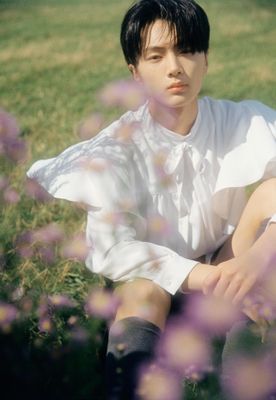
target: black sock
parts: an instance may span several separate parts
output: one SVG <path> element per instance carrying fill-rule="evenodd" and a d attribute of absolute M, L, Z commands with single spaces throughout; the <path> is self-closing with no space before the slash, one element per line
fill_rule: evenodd
<path fill-rule="evenodd" d="M 136 398 L 135 393 L 137 382 L 137 374 L 140 368 L 144 363 L 148 362 L 153 358 L 155 346 L 160 336 L 161 331 L 159 327 L 148 321 L 137 317 L 129 317 L 113 324 L 110 329 L 109 336 L 106 360 L 106 391 L 108 400 L 131 400 Z"/>

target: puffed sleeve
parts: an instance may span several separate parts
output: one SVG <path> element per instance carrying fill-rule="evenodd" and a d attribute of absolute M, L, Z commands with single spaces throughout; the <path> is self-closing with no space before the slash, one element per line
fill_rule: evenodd
<path fill-rule="evenodd" d="M 108 138 L 105 143 L 92 144 L 93 150 L 89 150 L 90 143 L 86 142 L 71 147 L 55 158 L 36 162 L 30 169 L 27 174 L 30 178 L 34 179 L 55 197 L 87 204 L 88 213 L 86 234 L 88 245 L 90 249 L 86 262 L 87 267 L 92 271 L 107 277 L 114 281 L 128 281 L 137 278 L 145 278 L 153 281 L 171 294 L 175 294 L 191 270 L 199 262 L 182 257 L 168 247 L 148 241 L 148 220 L 142 216 L 141 207 L 147 206 L 137 193 L 137 182 L 135 183 L 134 165 L 129 153 L 121 151 L 113 142 L 108 143 Z"/>
<path fill-rule="evenodd" d="M 229 218 L 230 213 L 229 209 L 235 204 L 239 203 L 243 205 L 243 201 L 240 201 L 242 195 L 243 188 L 254 183 L 274 177 L 276 177 L 276 111 L 256 101 L 243 101 L 237 105 L 230 107 L 228 118 L 228 130 L 226 130 L 228 139 L 228 143 L 225 147 L 225 154 L 223 155 L 220 169 L 215 187 L 214 200 L 214 207 L 217 213 L 224 218 Z M 240 212 L 235 212 L 236 219 L 240 217 Z M 235 201 L 235 196 L 239 200 Z"/>
<path fill-rule="evenodd" d="M 94 272 L 105 276 L 114 281 L 128 281 L 137 278 L 143 278 L 151 280 L 163 288 L 169 293 L 174 294 L 179 290 L 186 277 L 192 269 L 198 262 L 180 256 L 176 253 L 168 248 L 157 244 L 148 242 L 146 238 L 147 223 L 141 216 L 125 213 L 115 213 L 109 214 L 103 210 L 100 212 L 89 211 L 87 225 L 87 241 L 91 249 L 86 261 L 87 267 Z"/>

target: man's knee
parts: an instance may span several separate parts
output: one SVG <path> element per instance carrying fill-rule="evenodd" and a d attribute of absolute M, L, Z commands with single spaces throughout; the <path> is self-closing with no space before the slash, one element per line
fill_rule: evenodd
<path fill-rule="evenodd" d="M 251 196 L 251 202 L 254 203 L 255 211 L 256 213 L 259 209 L 260 219 L 264 219 L 269 217 L 276 212 L 276 178 L 272 178 L 263 182 L 256 188 Z"/>
<path fill-rule="evenodd" d="M 146 279 L 136 279 L 132 281 L 124 283 L 115 289 L 115 294 L 119 297 L 120 303 L 117 312 L 116 321 L 127 317 L 134 316 L 145 319 L 163 328 L 170 309 L 171 301 L 171 295 L 158 285 L 151 281 Z"/>
<path fill-rule="evenodd" d="M 263 182 L 253 191 L 243 212 L 237 227 L 233 235 L 231 243 L 234 256 L 238 256 L 248 250 L 255 242 L 263 232 L 270 217 L 276 213 L 276 178 L 272 178 Z"/>

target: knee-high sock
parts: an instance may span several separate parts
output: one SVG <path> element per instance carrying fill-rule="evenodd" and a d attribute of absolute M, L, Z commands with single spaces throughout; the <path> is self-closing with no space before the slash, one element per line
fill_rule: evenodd
<path fill-rule="evenodd" d="M 106 364 L 106 391 L 108 400 L 131 400 L 136 398 L 135 391 L 137 384 L 137 375 L 141 366 L 152 359 L 155 346 L 160 336 L 161 331 L 159 327 L 150 322 L 138 317 L 129 317 L 113 324 L 110 329 L 107 351 Z"/>

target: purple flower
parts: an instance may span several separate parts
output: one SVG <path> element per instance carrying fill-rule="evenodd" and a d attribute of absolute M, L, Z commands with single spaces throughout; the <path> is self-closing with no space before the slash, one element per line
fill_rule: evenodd
<path fill-rule="evenodd" d="M 17 250 L 19 255 L 24 259 L 30 259 L 34 254 L 34 250 L 30 246 L 26 244 L 23 244 L 19 246 L 18 245 Z"/>
<path fill-rule="evenodd" d="M 8 113 L 4 110 L 0 108 L 0 140 L 4 137 L 8 137 L 15 138 L 19 136 L 20 132 L 19 128 L 15 119 L 15 118 Z"/>
<path fill-rule="evenodd" d="M 13 204 L 17 204 L 20 200 L 20 196 L 16 190 L 10 187 L 7 187 L 4 192 L 3 194 L 3 198 L 6 203 Z"/>
<path fill-rule="evenodd" d="M 0 329 L 5 332 L 10 330 L 10 327 L 13 322 L 18 318 L 18 311 L 16 307 L 10 304 L 2 302 L 0 302 Z"/>
<path fill-rule="evenodd" d="M 238 355 L 232 357 L 224 367 L 223 382 L 224 391 L 231 399 L 240 400 L 255 400 L 268 399 L 270 394 L 276 389 L 275 376 L 275 366 L 271 361 L 269 357 L 265 357 L 263 354 L 258 356 L 251 355 L 247 357 Z"/>
<path fill-rule="evenodd" d="M 129 143 L 131 140 L 133 135 L 137 129 L 139 129 L 140 124 L 137 122 L 133 122 L 129 123 L 125 123 L 120 125 L 115 134 L 116 139 L 121 142 L 124 143 Z"/>
<path fill-rule="evenodd" d="M 154 166 L 156 174 L 158 178 L 158 183 L 161 187 L 166 188 L 170 187 L 170 186 L 174 185 L 172 175 L 166 171 L 166 166 L 167 156 L 165 152 L 162 150 L 155 154 L 154 159 Z"/>
<path fill-rule="evenodd" d="M 74 237 L 67 241 L 67 242 L 63 247 L 61 251 L 63 257 L 66 258 L 72 259 L 76 259 L 80 261 L 85 261 L 88 255 L 89 249 L 87 245 L 85 236 L 83 233 L 79 233 L 74 236 Z"/>
<path fill-rule="evenodd" d="M 160 215 L 156 214 L 157 215 L 151 215 L 149 219 L 148 220 L 148 228 L 151 233 L 159 235 L 169 235 L 171 232 L 170 226 L 165 218 Z"/>
<path fill-rule="evenodd" d="M 20 132 L 20 131 L 15 119 L 8 113 L 0 108 L 0 154 L 2 154 L 6 157 L 16 162 L 24 160 L 26 156 L 26 145 L 24 141 L 18 137 Z"/>
<path fill-rule="evenodd" d="M 43 317 L 47 316 L 49 313 L 49 299 L 47 295 L 43 294 L 40 298 L 39 307 L 37 308 L 37 312 L 40 318 Z"/>
<path fill-rule="evenodd" d="M 77 324 L 79 320 L 79 318 L 77 316 L 73 315 L 68 318 L 67 322 L 69 326 L 73 326 Z"/>
<path fill-rule="evenodd" d="M 85 307 L 85 311 L 90 315 L 100 317 L 105 319 L 109 319 L 113 318 L 116 312 L 117 308 L 119 304 L 119 300 L 117 296 L 116 296 L 110 291 L 106 289 L 99 289 L 99 288 L 92 291 L 88 297 Z"/>
<path fill-rule="evenodd" d="M 177 400 L 181 399 L 182 390 L 181 385 L 181 381 L 178 376 L 167 368 L 161 366 L 157 364 L 152 364 L 141 369 L 137 392 L 142 400 Z"/>
<path fill-rule="evenodd" d="M 21 257 L 26 259 L 32 257 L 34 253 L 34 250 L 32 245 L 33 243 L 32 235 L 32 231 L 27 231 L 22 233 L 17 237 L 15 245 L 18 253 Z"/>
<path fill-rule="evenodd" d="M 112 107 L 122 107 L 128 109 L 134 110 L 138 108 L 142 104 L 146 101 L 147 96 L 146 95 L 145 90 L 142 85 L 132 80 L 121 80 L 114 82 L 110 83 L 104 87 L 100 93 L 100 99 L 105 106 Z"/>
<path fill-rule="evenodd" d="M 80 167 L 89 171 L 92 171 L 100 174 L 101 173 L 108 169 L 110 166 L 110 162 L 107 160 L 100 158 L 94 158 L 92 159 L 85 156 L 84 156 L 79 159 L 78 164 Z"/>
<path fill-rule="evenodd" d="M 53 328 L 53 324 L 51 318 L 49 316 L 45 315 L 39 319 L 38 328 L 39 326 L 39 331 L 43 333 L 48 333 L 52 332 Z"/>
<path fill-rule="evenodd" d="M 55 223 L 51 223 L 47 225 L 32 232 L 32 238 L 33 242 L 41 242 L 47 244 L 60 242 L 63 238 L 64 234 L 61 228 Z"/>
<path fill-rule="evenodd" d="M 55 294 L 50 296 L 49 297 L 49 304 L 55 307 L 56 308 L 71 308 L 76 306 L 75 302 L 71 300 L 68 296 L 59 294 Z"/>
<path fill-rule="evenodd" d="M 200 294 L 194 294 L 189 297 L 187 305 L 186 312 L 188 319 L 198 326 L 203 329 L 207 332 L 211 334 L 224 334 L 233 324 L 239 318 L 241 314 L 239 309 L 235 307 L 232 303 L 217 297 L 213 296 L 204 296 Z"/>
<path fill-rule="evenodd" d="M 86 140 L 91 138 L 97 134 L 101 128 L 104 122 L 103 116 L 102 115 L 98 113 L 93 113 L 95 114 L 92 114 L 81 123 L 77 130 L 78 134 L 81 139 Z"/>
<path fill-rule="evenodd" d="M 45 202 L 49 201 L 53 199 L 51 195 L 40 185 L 34 180 L 32 179 L 27 178 L 25 182 L 25 191 L 27 195 L 33 199 L 34 199 L 41 202 Z"/>
<path fill-rule="evenodd" d="M 47 245 L 47 247 L 45 246 L 41 246 L 37 248 L 36 253 L 44 263 L 49 265 L 54 263 L 55 259 L 55 252 L 52 246 L 51 245 Z"/>
<path fill-rule="evenodd" d="M 39 307 L 37 308 L 37 312 L 39 319 L 38 325 L 40 332 L 45 333 L 50 333 L 53 329 L 53 324 L 52 319 L 50 313 L 50 305 L 49 298 L 47 295 L 43 294 L 40 299 Z"/>
<path fill-rule="evenodd" d="M 190 325 L 184 323 L 178 319 L 171 320 L 163 335 L 159 343 L 157 350 L 157 354 L 163 364 L 168 366 L 182 375 L 192 379 L 198 379 L 201 373 L 210 370 L 211 364 L 211 347 L 209 338 L 204 335 L 201 331 Z"/>

